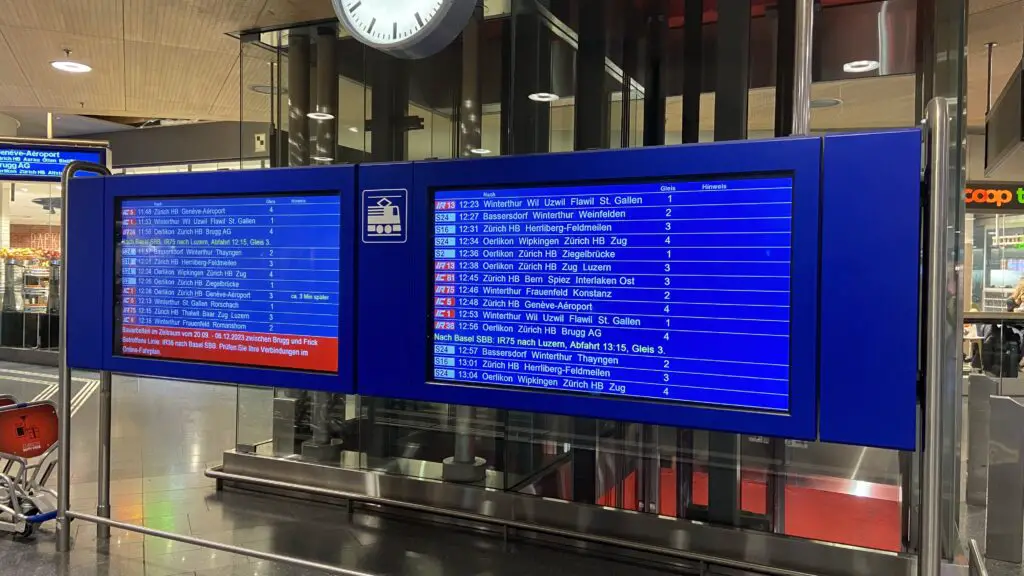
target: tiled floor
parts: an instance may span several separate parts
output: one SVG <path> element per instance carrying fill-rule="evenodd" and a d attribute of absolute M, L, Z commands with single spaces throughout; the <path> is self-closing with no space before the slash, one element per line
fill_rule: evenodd
<path fill-rule="evenodd" d="M 612 575 L 647 576 L 663 572 L 523 543 L 506 546 L 498 539 L 362 513 L 349 517 L 343 510 L 281 499 L 215 491 L 215 484 L 202 473 L 210 465 L 220 462 L 221 453 L 235 444 L 236 388 L 115 376 L 113 387 L 112 461 L 112 515 L 115 519 L 168 531 L 382 575 L 504 575 L 529 576 Z M 110 543 L 97 542 L 95 526 L 78 520 L 72 525 L 73 549 L 68 556 L 56 553 L 52 522 L 29 542 L 0 534 L 0 573 L 23 576 L 56 574 L 87 575 L 291 575 L 320 573 L 114 529 Z M 72 510 L 94 513 L 96 500 L 96 397 L 95 374 L 76 374 L 72 443 Z M 21 399 L 43 398 L 54 390 L 55 370 L 0 363 L 0 394 L 12 394 Z"/>

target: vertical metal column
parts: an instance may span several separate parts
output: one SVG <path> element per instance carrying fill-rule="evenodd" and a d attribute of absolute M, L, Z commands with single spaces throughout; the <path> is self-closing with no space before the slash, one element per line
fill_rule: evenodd
<path fill-rule="evenodd" d="M 112 374 L 108 371 L 100 371 L 99 396 L 97 458 L 98 467 L 97 482 L 97 516 L 104 518 L 110 518 L 110 478 L 111 456 L 112 403 Z M 110 539 L 110 526 L 103 524 L 97 524 L 97 540 Z"/>
<path fill-rule="evenodd" d="M 458 114 L 458 148 L 460 157 L 474 157 L 482 152 L 482 114 L 480 62 L 481 29 L 484 13 L 483 0 L 478 0 L 472 16 L 462 33 L 461 76 L 460 104 Z M 454 419 L 454 455 L 443 460 L 442 476 L 445 480 L 457 482 L 476 482 L 486 478 L 486 460 L 475 456 L 472 428 L 475 411 L 472 406 L 456 405 Z"/>
<path fill-rule="evenodd" d="M 578 46 L 576 60 L 575 117 L 574 131 L 575 141 L 574 150 L 601 149 L 609 147 L 609 95 L 606 89 L 606 77 L 605 66 L 607 54 L 607 16 L 608 6 L 606 0 L 590 0 L 577 4 L 578 12 Z"/>
<path fill-rule="evenodd" d="M 940 459 L 942 446 L 940 435 L 941 417 L 941 391 L 943 375 L 943 328 L 947 311 L 947 270 L 945 265 L 948 248 L 946 231 L 947 201 L 951 191 L 949 177 L 950 117 L 946 98 L 936 97 L 929 102 L 927 111 L 929 168 L 929 191 L 927 271 L 927 282 L 925 356 L 925 383 L 922 451 L 921 500 L 919 576 L 938 576 L 941 563 L 940 509 L 942 500 Z"/>
<path fill-rule="evenodd" d="M 685 0 L 684 11 L 684 36 L 683 57 L 684 61 L 683 80 L 682 124 L 682 143 L 695 143 L 699 141 L 700 118 L 700 102 L 703 84 L 703 0 Z"/>
<path fill-rule="evenodd" d="M 793 110 L 793 119 L 792 134 L 797 135 L 807 135 L 810 131 L 810 116 L 813 55 L 814 0 L 796 0 L 795 10 L 794 43 L 794 70 L 792 102 Z"/>
<path fill-rule="evenodd" d="M 607 53 L 607 0 L 592 0 L 577 5 L 579 26 L 576 66 L 574 149 L 581 150 L 607 148 L 610 142 L 609 125 L 609 104 L 605 81 L 605 61 Z M 573 418 L 573 444 L 572 449 L 573 501 L 593 504 L 597 502 L 597 453 L 595 449 L 600 431 L 599 421 L 589 418 Z"/>
<path fill-rule="evenodd" d="M 717 81 L 715 95 L 715 140 L 739 140 L 747 137 L 749 74 L 749 48 L 751 17 L 751 0 L 732 0 L 728 10 L 719 11 L 717 46 Z M 740 437 L 735 434 L 711 432 L 709 438 L 708 518 L 711 522 L 729 525 L 738 525 L 740 517 Z"/>
<path fill-rule="evenodd" d="M 407 123 L 409 98 L 407 70 L 404 61 L 372 49 L 366 47 L 369 73 L 372 89 L 370 130 L 372 134 L 371 151 L 373 160 L 378 162 L 406 160 L 408 153 L 408 138 Z"/>
<path fill-rule="evenodd" d="M 58 347 L 58 476 L 57 499 L 57 550 L 63 552 L 70 551 L 70 519 L 67 514 L 69 508 L 70 490 L 71 373 L 67 360 L 68 290 L 70 271 L 67 265 L 69 240 L 67 232 L 67 222 L 69 191 L 69 184 L 74 174 L 80 171 L 87 171 L 103 175 L 109 175 L 110 171 L 106 166 L 86 162 L 74 161 L 65 166 L 61 176 L 61 236 L 60 240 L 61 252 L 60 260 L 61 270 L 59 280 L 60 309 Z M 109 411 L 108 409 L 107 440 L 107 453 L 109 456 Z M 107 481 L 109 490 L 109 465 L 108 467 Z"/>
<path fill-rule="evenodd" d="M 779 24 L 778 45 L 779 59 L 776 101 L 776 113 L 782 112 L 781 119 L 777 116 L 775 135 L 780 137 L 789 135 L 804 136 L 810 133 L 811 88 L 813 55 L 813 24 L 814 0 L 785 0 L 779 4 Z M 788 448 L 785 438 L 770 438 L 769 443 L 770 463 L 767 476 L 766 505 L 770 528 L 774 533 L 784 533 L 786 522 L 786 500 Z M 784 26 L 783 18 L 787 19 L 793 24 Z M 786 94 L 792 96 L 788 101 L 784 98 Z"/>
<path fill-rule="evenodd" d="M 316 46 L 316 114 L 312 124 L 315 128 L 315 150 L 313 154 L 313 160 L 326 163 L 333 163 L 336 157 L 337 125 L 339 82 L 336 60 L 337 31 L 330 27 L 321 27 L 317 29 Z"/>
<path fill-rule="evenodd" d="M 796 30 L 796 3 L 803 0 L 779 0 L 776 6 L 776 59 L 775 66 L 776 74 L 775 107 L 775 136 L 789 136 L 793 131 L 795 66 L 797 37 Z"/>
<path fill-rule="evenodd" d="M 288 104 L 288 164 L 292 166 L 308 165 L 310 157 L 309 148 L 309 124 L 307 115 L 309 111 L 310 99 L 310 39 L 306 34 L 289 34 L 288 45 Z"/>
<path fill-rule="evenodd" d="M 460 99 L 458 118 L 458 134 L 459 157 L 471 157 L 480 154 L 482 149 L 482 103 L 481 99 L 482 87 L 480 69 L 481 30 L 484 14 L 482 0 L 478 0 L 474 13 L 464 29 L 461 37 L 462 47 L 461 62 L 462 66 Z"/>
<path fill-rule="evenodd" d="M 59 461 L 57 497 L 58 515 L 56 520 L 57 528 L 57 551 L 70 551 L 70 520 L 67 515 L 70 496 L 70 478 L 71 382 L 71 370 L 67 362 L 67 323 L 68 311 L 67 302 L 69 270 L 67 266 L 69 241 L 67 231 L 68 186 L 74 161 L 62 173 L 62 184 L 61 235 L 60 242 L 61 246 L 60 307 L 58 357 L 58 457 Z"/>
<path fill-rule="evenodd" d="M 547 152 L 550 146 L 550 104 L 545 101 L 534 101 L 530 95 L 551 94 L 552 88 L 551 37 L 540 21 L 535 2 L 531 0 L 512 0 L 512 16 L 503 23 L 501 111 L 500 115 L 501 143 L 501 155 Z"/>
<path fill-rule="evenodd" d="M 986 93 L 986 115 L 991 111 L 993 92 L 993 66 L 994 62 L 993 57 L 993 50 L 998 44 L 994 42 L 986 42 L 987 60 Z"/>
<path fill-rule="evenodd" d="M 695 143 L 699 141 L 700 119 L 700 104 L 703 87 L 703 0 L 685 0 L 684 9 L 684 23 L 683 56 L 684 61 L 683 82 L 682 121 L 681 134 L 683 143 Z M 693 430 L 680 428 L 676 432 L 676 467 L 677 482 L 676 486 L 677 508 L 676 513 L 679 518 L 687 517 L 692 500 L 692 488 L 694 449 Z"/>
<path fill-rule="evenodd" d="M 632 134 L 633 92 L 632 88 L 638 75 L 639 63 L 639 28 L 638 19 L 631 13 L 622 15 L 621 29 L 622 43 L 622 74 L 620 108 L 619 138 L 618 147 L 627 148 L 633 144 Z"/>
<path fill-rule="evenodd" d="M 647 57 L 645 63 L 644 92 L 644 115 L 643 142 L 644 146 L 664 145 L 665 141 L 666 95 L 664 64 L 664 47 L 667 25 L 662 3 L 657 3 L 656 12 L 649 15 L 646 25 Z"/>
<path fill-rule="evenodd" d="M 644 121 L 643 146 L 658 146 L 665 144 L 665 131 L 666 109 L 664 62 L 664 46 L 667 24 L 664 12 L 664 3 L 658 1 L 644 23 L 647 47 L 645 60 L 644 93 Z M 654 425 L 640 425 L 639 441 L 640 453 L 640 510 L 655 514 L 660 513 L 661 457 L 661 427 Z"/>

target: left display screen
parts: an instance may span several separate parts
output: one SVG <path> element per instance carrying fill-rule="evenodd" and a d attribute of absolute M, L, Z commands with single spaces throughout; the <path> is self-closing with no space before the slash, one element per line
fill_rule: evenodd
<path fill-rule="evenodd" d="M 64 167 L 72 161 L 83 161 L 101 165 L 105 163 L 105 153 L 101 150 L 85 148 L 66 148 L 40 147 L 16 145 L 0 145 L 0 178 L 42 181 L 59 181 Z"/>
<path fill-rule="evenodd" d="M 115 355 L 331 373 L 339 371 L 339 324 L 341 209 L 338 193 L 315 193 L 300 195 L 213 195 L 200 197 L 124 198 L 116 206 L 114 340 Z"/>

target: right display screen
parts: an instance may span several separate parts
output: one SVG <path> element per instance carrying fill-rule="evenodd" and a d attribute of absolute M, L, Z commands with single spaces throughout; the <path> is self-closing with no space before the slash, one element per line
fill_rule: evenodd
<path fill-rule="evenodd" d="M 735 178 L 492 189 L 435 190 L 434 198 L 432 351 L 428 378 L 434 383 L 536 389 L 579 395 L 612 395 L 647 400 L 780 412 L 789 410 L 793 180 L 786 175 Z"/>

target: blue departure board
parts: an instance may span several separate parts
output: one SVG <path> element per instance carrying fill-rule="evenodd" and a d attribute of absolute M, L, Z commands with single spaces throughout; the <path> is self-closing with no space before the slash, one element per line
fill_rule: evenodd
<path fill-rule="evenodd" d="M 130 356 L 336 373 L 339 361 L 339 279 L 341 224 L 340 197 L 335 194 L 218 196 L 122 199 L 119 204 L 115 298 L 115 354 Z"/>
<path fill-rule="evenodd" d="M 60 148 L 56 147 L 0 144 L 0 178 L 43 181 L 59 181 L 64 167 L 72 161 L 84 161 L 102 165 L 105 163 L 105 152 L 94 148 Z"/>
<path fill-rule="evenodd" d="M 528 188 L 435 191 L 433 205 L 433 326 L 429 378 L 432 382 L 554 391 L 573 394 L 602 395 L 781 412 L 789 411 L 793 183 L 790 177 L 752 177 L 721 180 L 673 181 Z"/>

